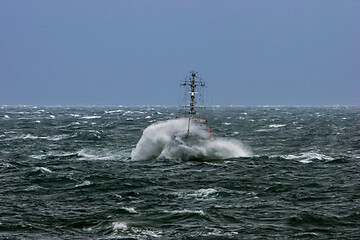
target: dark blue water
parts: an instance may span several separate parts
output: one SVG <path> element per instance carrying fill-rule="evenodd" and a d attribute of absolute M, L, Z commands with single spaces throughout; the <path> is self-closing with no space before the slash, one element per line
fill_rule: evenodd
<path fill-rule="evenodd" d="M 306 108 L 270 107 L 226 107 L 212 108 L 209 119 L 214 136 L 241 141 L 253 154 L 229 159 L 197 159 L 193 161 L 175 158 L 156 158 L 134 161 L 130 157 L 145 128 L 152 124 L 175 118 L 178 108 L 162 107 L 4 107 L 0 107 L 0 239 L 360 239 L 360 162 L 360 109 L 347 107 Z"/>

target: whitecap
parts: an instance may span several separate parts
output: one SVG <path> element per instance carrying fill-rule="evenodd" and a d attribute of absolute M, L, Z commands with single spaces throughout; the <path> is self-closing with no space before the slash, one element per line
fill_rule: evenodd
<path fill-rule="evenodd" d="M 15 166 L 9 163 L 4 162 L 0 162 L 0 166 L 2 166 L 8 168 L 14 167 Z"/>
<path fill-rule="evenodd" d="M 41 139 L 53 141 L 58 141 L 68 137 L 68 135 L 66 134 L 64 134 L 52 136 L 41 137 L 32 135 L 30 134 L 28 134 L 24 137 L 21 138 L 26 139 Z"/>
<path fill-rule="evenodd" d="M 34 172 L 48 173 L 52 173 L 53 172 L 49 169 L 45 167 L 35 167 L 33 171 Z"/>
<path fill-rule="evenodd" d="M 9 115 L 4 115 L 5 120 L 6 119 L 9 119 L 10 118 Z"/>
<path fill-rule="evenodd" d="M 134 208 L 130 207 L 124 207 L 121 209 L 125 210 L 130 213 L 138 213 Z"/>
<path fill-rule="evenodd" d="M 56 141 L 58 141 L 66 138 L 69 136 L 66 134 L 62 134 L 60 135 L 56 135 L 52 137 L 48 136 L 50 137 L 46 137 L 47 140 Z"/>
<path fill-rule="evenodd" d="M 203 216 L 205 215 L 203 211 L 201 210 L 193 210 L 185 209 L 183 210 L 175 210 L 169 211 L 165 210 L 164 212 L 166 213 L 179 214 L 185 214 L 189 213 L 202 215 Z"/>
<path fill-rule="evenodd" d="M 81 149 L 81 150 L 77 152 L 78 156 L 83 157 L 88 159 L 89 158 L 91 159 L 96 158 L 96 155 L 91 154 L 87 151 L 89 150 L 83 149 Z"/>
<path fill-rule="evenodd" d="M 54 115 L 50 115 L 51 120 L 52 119 L 55 119 L 55 116 Z"/>
<path fill-rule="evenodd" d="M 271 128 L 278 128 L 286 126 L 286 124 L 272 124 L 268 126 Z"/>
<path fill-rule="evenodd" d="M 213 194 L 217 193 L 217 190 L 212 188 L 207 188 L 209 189 L 200 189 L 195 191 L 194 193 L 188 195 L 191 196 L 199 198 L 207 198 L 211 195 L 215 195 Z"/>
<path fill-rule="evenodd" d="M 97 115 L 93 116 L 88 116 L 80 117 L 83 119 L 98 119 L 102 117 L 100 116 L 95 116 Z"/>
<path fill-rule="evenodd" d="M 314 160 L 322 160 L 331 161 L 335 159 L 331 157 L 321 154 L 314 152 L 304 152 L 306 153 L 301 153 L 297 155 L 293 155 L 291 154 L 283 156 L 282 157 L 288 160 L 296 160 L 302 163 L 310 163 Z"/>
<path fill-rule="evenodd" d="M 199 200 L 213 200 L 215 195 L 217 194 L 217 190 L 212 188 L 208 188 L 210 189 L 200 189 L 191 191 L 181 192 L 176 192 L 173 194 L 181 198 L 187 199 L 191 199 L 191 198 Z"/>
<path fill-rule="evenodd" d="M 219 239 L 217 238 L 223 239 L 225 237 L 227 240 L 230 236 L 231 238 L 229 239 L 234 239 L 234 236 L 239 234 L 240 233 L 236 231 L 224 232 L 218 229 L 214 228 L 210 228 L 211 231 L 205 232 L 204 231 L 203 236 L 211 236 L 211 239 Z M 217 236 L 216 237 L 216 238 L 213 237 Z M 235 238 L 238 239 L 240 238 Z"/>
<path fill-rule="evenodd" d="M 309 163 L 313 162 L 309 159 L 302 159 L 300 160 L 299 161 L 299 162 L 304 163 Z"/>
<path fill-rule="evenodd" d="M 84 187 L 88 186 L 92 184 L 90 181 L 85 181 L 81 183 L 74 186 L 74 188 Z"/>
<path fill-rule="evenodd" d="M 86 227 L 88 228 L 84 227 L 83 228 L 82 230 L 88 232 L 92 232 L 93 230 L 93 228 L 91 227 Z"/>
<path fill-rule="evenodd" d="M 156 238 L 160 238 L 162 235 L 162 231 L 145 230 L 137 229 L 138 228 L 133 228 L 133 231 L 138 235 L 144 235 L 144 238 L 145 236 L 147 240 L 149 238 L 147 237 Z"/>
<path fill-rule="evenodd" d="M 44 188 L 36 184 L 34 185 L 32 185 L 26 188 L 25 191 L 35 191 L 41 189 L 42 189 Z"/>
<path fill-rule="evenodd" d="M 22 138 L 25 139 L 38 139 L 39 137 L 31 135 L 32 134 L 28 134 L 24 137 Z"/>
<path fill-rule="evenodd" d="M 272 129 L 260 129 L 256 130 L 256 132 L 270 132 L 275 130 Z"/>
<path fill-rule="evenodd" d="M 128 227 L 126 223 L 124 222 L 113 222 L 112 225 L 113 227 L 113 231 L 117 233 L 122 232 L 126 232 L 124 231 L 128 230 Z"/>
<path fill-rule="evenodd" d="M 133 114 L 135 112 L 131 111 L 127 111 L 123 113 L 123 116 L 130 114 Z"/>
<path fill-rule="evenodd" d="M 158 231 L 147 229 L 143 229 L 135 227 L 131 227 L 129 232 L 131 232 L 124 238 L 139 239 L 148 239 L 159 238 L 161 237 L 163 233 L 162 231 Z"/>
<path fill-rule="evenodd" d="M 81 158 L 78 160 L 106 160 L 123 159 L 128 158 L 128 153 L 125 152 L 120 150 L 111 150 L 107 149 L 101 150 L 82 149 L 76 153 Z"/>
<path fill-rule="evenodd" d="M 118 110 L 105 111 L 105 113 L 109 114 L 110 112 L 110 114 L 113 113 L 119 113 L 125 111 L 120 109 Z"/>
<path fill-rule="evenodd" d="M 29 157 L 40 160 L 45 159 L 47 155 L 45 154 L 41 155 L 30 155 Z"/>

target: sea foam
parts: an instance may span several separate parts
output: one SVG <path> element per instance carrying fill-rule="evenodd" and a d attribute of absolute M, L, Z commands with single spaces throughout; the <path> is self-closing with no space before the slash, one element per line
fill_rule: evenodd
<path fill-rule="evenodd" d="M 231 138 L 220 138 L 212 136 L 210 138 L 210 134 L 205 128 L 198 124 L 192 123 L 190 125 L 190 137 L 187 137 L 188 119 L 184 118 L 176 119 L 155 123 L 145 129 L 141 138 L 134 149 L 132 150 L 131 157 L 134 160 L 143 160 L 156 158 L 161 159 L 192 160 L 192 159 L 211 160 L 215 160 L 242 157 L 248 157 L 252 155 L 251 150 L 238 140 Z"/>

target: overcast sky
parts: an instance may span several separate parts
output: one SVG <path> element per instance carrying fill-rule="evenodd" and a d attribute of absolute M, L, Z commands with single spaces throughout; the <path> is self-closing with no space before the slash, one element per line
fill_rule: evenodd
<path fill-rule="evenodd" d="M 179 82 L 193 70 L 197 70 L 208 84 L 207 95 L 212 105 L 360 105 L 360 0 L 217 0 L 135 1 L 131 0 L 109 1 L 70 1 L 0 0 L 0 105 L 176 105 L 179 100 Z"/>

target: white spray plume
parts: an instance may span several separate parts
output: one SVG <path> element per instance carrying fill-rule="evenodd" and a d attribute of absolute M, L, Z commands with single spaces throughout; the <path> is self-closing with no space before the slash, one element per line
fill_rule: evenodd
<path fill-rule="evenodd" d="M 164 158 L 168 159 L 185 160 L 197 159 L 208 160 L 213 160 L 234 158 L 241 157 L 248 157 L 252 155 L 251 150 L 239 141 L 235 139 L 210 137 L 208 131 L 198 124 L 194 123 L 190 124 L 190 137 L 186 137 L 188 124 L 188 119 L 184 118 L 181 118 L 152 124 L 144 130 L 143 134 L 136 146 L 132 151 L 131 156 L 132 160 L 143 160 L 156 158 L 160 159 Z"/>

